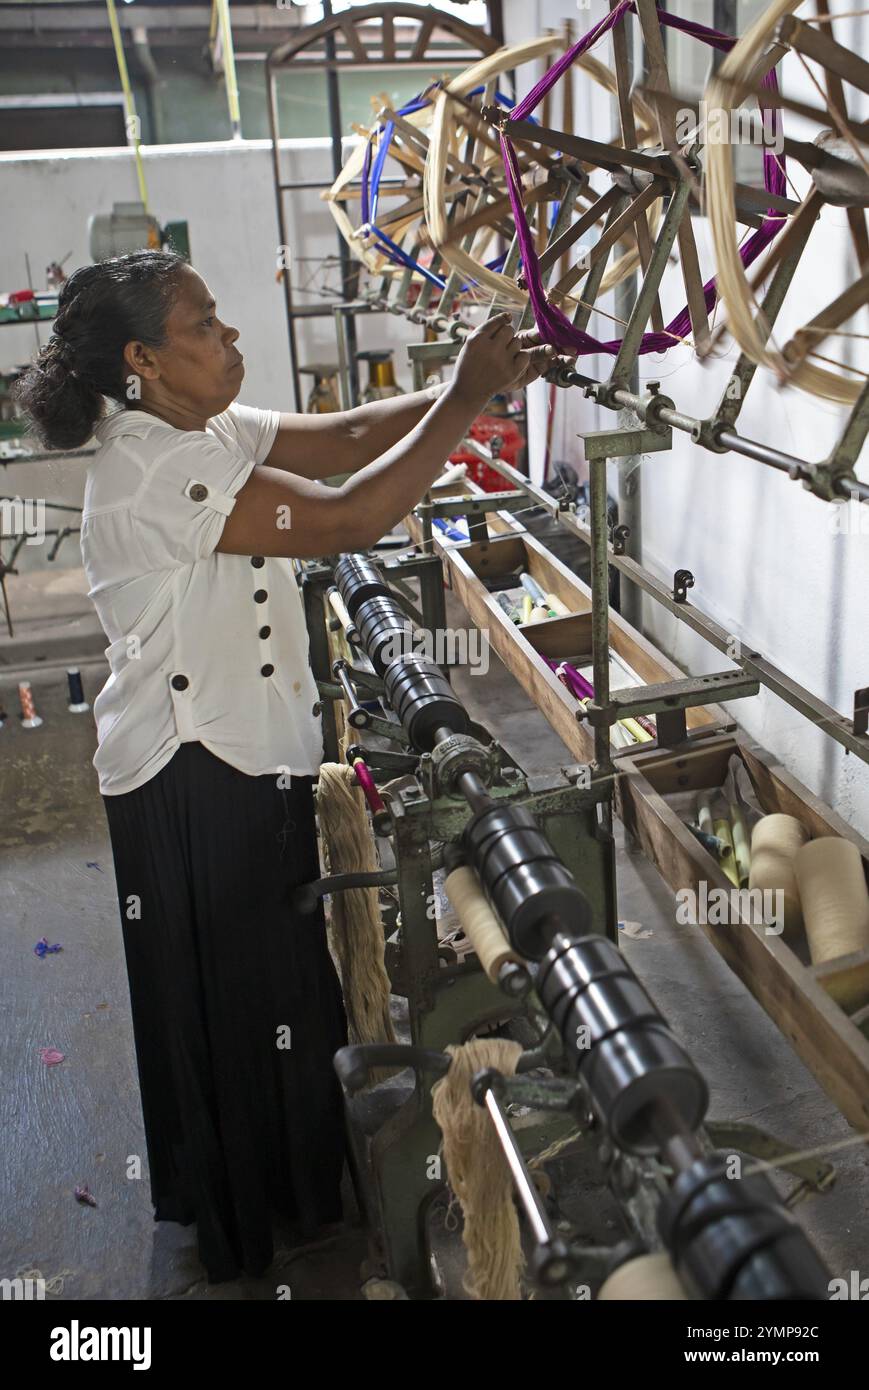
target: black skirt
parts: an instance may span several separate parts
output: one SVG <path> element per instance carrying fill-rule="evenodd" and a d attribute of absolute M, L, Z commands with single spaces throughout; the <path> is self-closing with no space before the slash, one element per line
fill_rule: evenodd
<path fill-rule="evenodd" d="M 247 776 L 196 743 L 184 743 L 158 775 L 130 793 L 104 797 L 116 871 L 155 1219 L 197 1224 L 200 1257 L 212 1282 L 262 1273 L 272 1261 L 274 1216 L 294 1222 L 303 1238 L 341 1217 L 340 1184 L 345 1148 L 342 1096 L 331 1061 L 346 1040 L 346 1023 L 338 979 L 328 951 L 323 912 L 301 917 L 292 907 L 293 887 L 319 876 L 311 777 L 292 777 L 290 787 L 279 788 L 277 775 Z"/>

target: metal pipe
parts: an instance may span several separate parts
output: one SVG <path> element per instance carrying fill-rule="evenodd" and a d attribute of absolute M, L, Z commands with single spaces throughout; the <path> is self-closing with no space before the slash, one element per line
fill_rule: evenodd
<path fill-rule="evenodd" d="M 269 59 L 267 63 L 267 108 L 272 146 L 273 176 L 279 237 L 279 249 L 282 256 L 289 250 L 287 243 L 287 229 L 281 180 L 279 133 L 279 117 L 275 76 Z M 288 341 L 295 411 L 300 414 L 303 408 L 298 356 L 298 344 L 295 326 L 296 313 L 293 302 L 290 264 L 283 263 L 281 281 L 283 289 L 288 335 Z M 329 308 L 323 313 L 332 313 Z"/>
<path fill-rule="evenodd" d="M 778 470 L 803 476 L 805 472 L 805 463 L 793 455 L 782 452 L 762 443 L 751 440 L 739 435 L 736 431 L 725 429 L 717 432 L 716 437 L 719 443 L 747 457 L 754 459 Z M 662 410 L 662 418 L 667 412 Z"/>
<path fill-rule="evenodd" d="M 336 180 L 343 169 L 342 134 L 342 124 L 338 73 L 335 66 L 336 52 L 334 33 L 330 30 L 324 35 L 324 47 L 326 62 L 325 70 L 330 131 L 333 175 Z M 341 277 L 341 294 L 350 299 L 356 298 L 358 286 L 358 264 L 352 260 L 347 244 L 341 233 L 337 231 Z M 346 322 L 347 373 L 351 407 L 356 405 L 359 397 L 358 370 L 356 358 L 357 344 L 355 320 L 350 314 Z M 323 0 L 323 21 L 329 20 L 333 14 L 331 0 Z"/>
<path fill-rule="evenodd" d="M 553 1233 L 544 1206 L 534 1183 L 530 1179 L 515 1136 L 495 1094 L 493 1086 L 489 1085 L 485 1091 L 484 1102 L 497 1134 L 534 1239 L 538 1245 L 551 1245 Z"/>
<path fill-rule="evenodd" d="M 469 804 L 473 812 L 481 811 L 491 804 L 493 799 L 490 795 L 484 783 L 476 773 L 469 771 L 460 775 L 456 780 L 456 785 Z M 442 725 L 436 730 L 433 742 L 437 745 L 453 737 L 453 731 Z"/>
<path fill-rule="evenodd" d="M 223 64 L 228 106 L 233 140 L 242 139 L 237 77 L 229 7 L 229 0 L 215 0 L 219 21 Z"/>
<path fill-rule="evenodd" d="M 799 481 L 811 479 L 813 469 L 823 466 L 776 449 L 759 441 L 753 440 L 731 429 L 722 428 L 715 431 L 715 441 L 725 450 L 729 450 L 754 459 L 788 474 Z M 643 397 L 621 386 L 612 393 L 613 402 L 633 410 L 646 422 L 656 421 L 692 435 L 693 441 L 708 449 L 701 436 L 707 422 L 665 405 L 656 405 L 653 396 Z M 836 491 L 844 500 L 853 497 L 869 502 L 869 485 L 856 479 L 839 479 L 835 486 Z M 567 386 L 578 385 L 589 387 L 589 378 L 570 370 L 561 370 L 557 384 Z M 654 409 L 649 417 L 649 406 Z"/>
<path fill-rule="evenodd" d="M 460 775 L 457 779 L 457 785 L 462 794 L 468 802 L 472 811 L 476 813 L 483 810 L 493 801 L 485 785 L 476 773 L 469 771 Z"/>
<path fill-rule="evenodd" d="M 164 144 L 165 134 L 159 89 L 160 85 L 160 76 L 148 40 L 147 28 L 137 26 L 132 32 L 134 48 L 146 81 L 152 137 L 151 144 Z"/>
<path fill-rule="evenodd" d="M 618 522 L 628 528 L 626 550 L 638 563 L 642 563 L 642 480 L 641 455 L 633 454 L 617 458 L 618 482 Z M 619 612 L 637 630 L 642 631 L 642 591 L 631 583 L 620 583 Z M 616 288 L 616 313 L 620 320 L 628 320 L 636 302 L 637 292 L 637 277 L 635 272 Z M 635 393 L 639 392 L 638 364 L 634 363 L 629 380 L 629 389 Z M 632 424 L 633 420 L 624 420 L 626 426 Z"/>
<path fill-rule="evenodd" d="M 607 479 L 607 460 L 597 459 L 589 463 L 591 553 L 590 572 L 592 595 L 592 643 L 595 702 L 602 705 L 609 704 L 609 577 L 608 554 Z M 608 725 L 601 725 L 594 728 L 595 761 L 601 775 L 607 775 L 612 769 L 610 753 L 610 731 Z"/>

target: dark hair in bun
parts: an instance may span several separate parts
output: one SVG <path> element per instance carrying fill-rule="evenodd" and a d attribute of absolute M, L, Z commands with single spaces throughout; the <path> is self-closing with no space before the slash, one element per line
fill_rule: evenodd
<path fill-rule="evenodd" d="M 125 404 L 129 371 L 122 358 L 126 344 L 134 340 L 156 348 L 166 343 L 166 323 L 180 269 L 188 263 L 173 253 L 143 250 L 83 267 L 65 281 L 60 292 L 53 334 L 34 362 L 16 382 L 12 392 L 46 447 L 59 450 L 79 448 L 86 443 L 105 411 L 105 397 Z"/>

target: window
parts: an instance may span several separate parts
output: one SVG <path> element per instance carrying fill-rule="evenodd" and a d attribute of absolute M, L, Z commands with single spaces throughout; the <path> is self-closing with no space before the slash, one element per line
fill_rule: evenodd
<path fill-rule="evenodd" d="M 79 95 L 70 92 L 53 95 L 17 95 L 0 97 L 0 151 L 14 151 L 125 146 L 127 142 L 122 94 L 92 92 Z"/>

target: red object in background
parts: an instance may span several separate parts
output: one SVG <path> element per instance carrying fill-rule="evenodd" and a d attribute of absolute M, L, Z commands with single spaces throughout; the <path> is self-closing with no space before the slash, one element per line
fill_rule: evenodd
<path fill-rule="evenodd" d="M 506 416 L 481 415 L 475 421 L 468 432 L 470 438 L 489 448 L 492 439 L 497 436 L 503 441 L 498 456 L 513 467 L 518 467 L 518 458 L 525 446 L 525 437 L 516 424 Z M 486 492 L 504 491 L 509 485 L 494 469 L 469 451 L 460 448 L 450 456 L 450 463 L 467 465 L 467 476 Z"/>
<path fill-rule="evenodd" d="M 33 290 L 26 289 L 9 293 L 7 302 L 10 306 L 17 304 L 31 301 L 35 299 L 35 294 Z"/>

